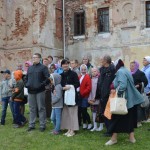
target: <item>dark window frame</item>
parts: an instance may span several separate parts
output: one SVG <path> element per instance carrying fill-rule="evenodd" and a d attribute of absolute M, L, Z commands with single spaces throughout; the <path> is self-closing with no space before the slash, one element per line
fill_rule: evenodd
<path fill-rule="evenodd" d="M 80 12 L 75 12 L 74 15 L 74 36 L 80 36 L 85 35 L 85 11 L 78 11 Z"/>
<path fill-rule="evenodd" d="M 146 28 L 150 28 L 150 1 L 146 1 Z M 149 4 L 149 9 L 148 7 Z M 148 13 L 149 11 L 149 15 Z"/>
<path fill-rule="evenodd" d="M 106 33 L 111 32 L 109 30 L 110 26 L 109 15 L 109 7 L 104 7 L 106 8 L 100 8 L 97 10 L 98 20 L 98 33 Z M 108 25 L 107 26 L 107 27 L 104 26 Z"/>

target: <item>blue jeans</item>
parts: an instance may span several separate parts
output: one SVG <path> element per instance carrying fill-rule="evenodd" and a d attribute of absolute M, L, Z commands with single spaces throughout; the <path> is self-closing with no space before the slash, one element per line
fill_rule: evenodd
<path fill-rule="evenodd" d="M 54 131 L 59 132 L 60 130 L 61 120 L 62 112 L 62 108 L 52 108 L 51 119 L 53 123 L 55 128 L 54 127 Z"/>
<path fill-rule="evenodd" d="M 10 101 L 10 97 L 4 97 L 6 98 L 2 98 L 2 111 L 1 120 L 1 124 L 4 125 L 5 124 L 5 120 L 7 111 L 8 103 L 9 105 L 12 113 L 13 119 L 13 123 L 14 121 L 14 114 L 13 105 L 13 101 Z"/>
<path fill-rule="evenodd" d="M 14 101 L 14 114 L 15 120 L 15 124 L 22 125 L 22 123 L 26 121 L 26 119 L 21 113 L 21 109 L 20 109 L 22 102 L 18 102 Z"/>

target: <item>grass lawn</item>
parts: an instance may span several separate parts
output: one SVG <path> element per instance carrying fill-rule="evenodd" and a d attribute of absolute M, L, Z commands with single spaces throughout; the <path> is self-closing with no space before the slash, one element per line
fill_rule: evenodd
<path fill-rule="evenodd" d="M 6 119 L 6 125 L 4 126 L 0 126 L 0 150 L 110 150 L 108 149 L 115 150 L 140 150 L 145 149 L 149 150 L 150 148 L 150 132 L 147 131 L 148 128 L 150 128 L 150 124 L 148 123 L 137 129 L 136 129 L 135 133 L 137 141 L 137 143 L 133 144 L 129 143 L 128 140 L 128 135 L 126 134 L 120 134 L 118 140 L 118 144 L 108 147 L 104 146 L 105 142 L 109 140 L 109 138 L 103 136 L 104 131 L 102 132 L 97 132 L 83 131 L 82 129 L 73 137 L 66 137 L 62 134 L 54 136 L 49 133 L 52 128 L 52 124 L 48 123 L 47 124 L 47 128 L 45 132 L 41 133 L 38 129 L 39 129 L 38 125 L 39 123 L 37 122 L 36 130 L 32 132 L 28 133 L 26 130 L 28 127 L 28 125 L 22 128 L 18 129 L 14 129 L 12 125 L 12 120 L 10 111 L 8 108 L 8 111 Z M 25 114 L 28 119 L 28 113 L 27 115 L 27 110 Z M 28 104 L 25 109 L 28 110 Z M 0 107 L 0 113 L 1 111 L 1 105 Z"/>

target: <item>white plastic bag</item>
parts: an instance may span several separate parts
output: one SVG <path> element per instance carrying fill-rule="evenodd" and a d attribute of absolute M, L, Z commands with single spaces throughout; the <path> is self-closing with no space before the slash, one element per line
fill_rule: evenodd
<path fill-rule="evenodd" d="M 73 85 L 69 85 L 71 88 L 69 90 L 65 91 L 64 103 L 67 105 L 75 106 L 73 105 L 77 104 L 75 102 L 75 89 Z"/>

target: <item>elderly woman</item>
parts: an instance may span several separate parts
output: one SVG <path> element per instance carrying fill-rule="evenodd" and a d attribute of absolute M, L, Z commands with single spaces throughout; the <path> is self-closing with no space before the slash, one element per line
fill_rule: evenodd
<path fill-rule="evenodd" d="M 111 140 L 104 144 L 107 145 L 112 145 L 117 143 L 117 133 L 128 133 L 129 135 L 129 140 L 131 143 L 135 143 L 136 141 L 134 135 L 134 128 L 136 128 L 137 124 L 137 120 L 136 116 L 137 112 L 136 105 L 137 105 L 143 102 L 143 98 L 136 88 L 135 89 L 133 78 L 131 74 L 124 66 L 124 64 L 122 60 L 120 59 L 116 61 L 115 60 L 116 72 L 116 76 L 114 80 L 114 86 L 118 91 L 118 97 L 122 97 L 123 94 L 125 94 L 125 98 L 127 99 L 127 104 L 128 114 L 126 115 L 112 115 L 112 121 L 108 131 L 113 134 L 112 135 Z"/>
<path fill-rule="evenodd" d="M 87 67 L 87 72 L 90 76 L 91 74 L 91 68 L 93 68 L 93 67 L 90 62 L 90 58 L 88 56 L 84 56 L 82 60 L 82 63 L 86 65 Z"/>
<path fill-rule="evenodd" d="M 142 86 L 146 87 L 148 83 L 148 81 L 144 73 L 145 72 L 140 71 L 139 68 L 139 63 L 137 61 L 133 61 L 130 63 L 130 67 L 131 73 L 133 77 L 135 86 L 140 93 L 143 91 L 141 91 L 143 87 Z M 142 126 L 141 121 L 143 121 L 147 119 L 146 116 L 146 110 L 145 108 L 141 108 L 141 107 L 139 104 L 137 107 L 137 117 L 138 127 L 141 126 Z"/>
<path fill-rule="evenodd" d="M 64 92 L 68 90 L 72 87 L 69 85 L 73 85 L 75 90 L 75 97 L 76 105 L 67 105 L 65 104 L 63 109 L 62 116 L 61 129 L 66 129 L 68 130 L 67 133 L 63 134 L 66 135 L 68 137 L 74 136 L 75 134 L 74 130 L 75 131 L 79 130 L 78 115 L 77 97 L 77 89 L 80 85 L 79 81 L 78 76 L 75 72 L 71 71 L 69 67 L 69 61 L 65 59 L 61 61 L 61 66 L 63 69 L 63 73 L 61 75 L 62 77 L 61 84 L 63 88 L 63 93 L 66 93 Z"/>
<path fill-rule="evenodd" d="M 80 82 L 80 89 L 79 89 L 81 97 L 81 103 L 80 105 L 82 114 L 83 122 L 83 129 L 91 129 L 92 127 L 92 126 L 89 114 L 88 115 L 87 108 L 89 107 L 88 98 L 90 94 L 92 86 L 91 82 L 91 78 L 90 77 L 87 73 L 88 70 L 86 65 L 84 64 L 83 63 L 80 67 L 80 70 L 81 76 L 79 76 Z M 88 126 L 87 124 L 88 122 Z"/>

